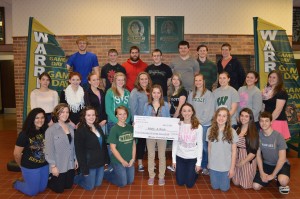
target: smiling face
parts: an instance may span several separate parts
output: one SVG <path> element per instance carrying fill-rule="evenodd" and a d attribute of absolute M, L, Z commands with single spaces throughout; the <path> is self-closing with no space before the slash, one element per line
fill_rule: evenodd
<path fill-rule="evenodd" d="M 139 77 L 139 83 L 142 88 L 146 88 L 148 86 L 149 82 L 148 76 L 145 74 L 141 74 Z"/>
<path fill-rule="evenodd" d="M 153 99 L 153 100 L 158 101 L 159 101 L 162 95 L 159 88 L 153 88 L 151 95 Z"/>
<path fill-rule="evenodd" d="M 200 58 L 206 58 L 207 56 L 207 51 L 206 47 L 201 47 L 200 49 L 199 47 L 198 54 Z"/>
<path fill-rule="evenodd" d="M 43 88 L 48 88 L 50 83 L 50 79 L 46 76 L 44 74 L 44 77 L 43 75 L 39 81 L 40 83 L 40 87 Z"/>
<path fill-rule="evenodd" d="M 271 73 L 273 74 L 270 74 L 268 78 L 268 82 L 270 86 L 275 87 L 278 83 L 278 77 L 276 73 Z"/>
<path fill-rule="evenodd" d="M 181 57 L 186 57 L 189 53 L 189 49 L 187 45 L 180 45 L 179 48 L 179 53 Z"/>
<path fill-rule="evenodd" d="M 80 77 L 77 75 L 73 75 L 71 79 L 69 79 L 69 82 L 73 87 L 78 88 L 81 82 Z"/>
<path fill-rule="evenodd" d="M 80 52 L 85 52 L 87 47 L 87 42 L 82 40 L 80 41 L 78 41 L 77 46 L 78 44 L 78 48 Z"/>
<path fill-rule="evenodd" d="M 160 64 L 161 62 L 162 56 L 160 52 L 153 52 L 152 55 L 153 60 L 155 64 Z"/>
<path fill-rule="evenodd" d="M 125 84 L 125 77 L 122 75 L 118 75 L 120 76 L 117 76 L 115 80 L 116 82 L 116 86 L 119 88 L 123 88 Z"/>
<path fill-rule="evenodd" d="M 91 80 L 88 81 L 91 86 L 95 88 L 97 88 L 98 87 L 100 83 L 100 79 L 99 79 L 98 75 L 92 75 L 92 77 L 91 75 L 89 79 Z"/>
<path fill-rule="evenodd" d="M 34 123 L 35 127 L 37 130 L 41 128 L 44 124 L 45 120 L 45 117 L 43 113 L 38 113 L 35 118 Z"/>
<path fill-rule="evenodd" d="M 221 87 L 224 87 L 229 85 L 230 78 L 228 78 L 227 74 L 222 73 L 222 74 L 219 75 L 219 83 Z"/>
<path fill-rule="evenodd" d="M 228 46 L 224 46 L 221 48 L 221 52 L 224 59 L 225 57 L 225 59 L 229 57 L 230 57 L 230 50 Z"/>
<path fill-rule="evenodd" d="M 250 118 L 250 117 L 249 113 L 243 111 L 242 113 L 241 111 L 239 118 L 242 125 L 246 125 L 249 124 Z"/>
<path fill-rule="evenodd" d="M 261 129 L 266 132 L 267 131 L 271 128 L 271 124 L 272 124 L 271 120 L 268 118 L 260 118 L 259 122 L 260 124 Z"/>
<path fill-rule="evenodd" d="M 117 109 L 117 111 L 116 118 L 117 118 L 119 122 L 124 123 L 126 123 L 127 116 L 128 116 L 125 110 L 121 109 Z"/>
<path fill-rule="evenodd" d="M 225 126 L 226 123 L 228 118 L 227 111 L 223 110 L 220 110 L 217 115 L 217 119 L 216 119 L 218 126 Z"/>
<path fill-rule="evenodd" d="M 173 76 L 171 82 L 172 80 L 172 85 L 176 88 L 180 86 L 181 82 L 180 84 L 180 80 L 178 76 L 176 75 Z"/>
<path fill-rule="evenodd" d="M 185 121 L 190 121 L 193 114 L 194 114 L 193 110 L 190 106 L 186 105 L 184 106 L 183 106 L 181 110 L 181 114 Z"/>
<path fill-rule="evenodd" d="M 195 78 L 195 79 L 194 83 L 196 88 L 199 89 L 203 89 L 204 79 L 203 81 L 203 76 L 201 75 L 197 75 Z"/>
<path fill-rule="evenodd" d="M 68 107 L 64 107 L 59 114 L 58 121 L 62 122 L 66 122 L 68 120 L 69 116 L 69 108 Z"/>
<path fill-rule="evenodd" d="M 246 81 L 245 79 L 247 86 L 254 86 L 258 80 L 253 73 L 248 73 L 246 77 Z"/>
<path fill-rule="evenodd" d="M 89 126 L 93 125 L 96 119 L 96 115 L 95 110 L 91 109 L 89 110 L 87 110 L 85 114 L 85 120 L 88 126 L 89 124 Z"/>

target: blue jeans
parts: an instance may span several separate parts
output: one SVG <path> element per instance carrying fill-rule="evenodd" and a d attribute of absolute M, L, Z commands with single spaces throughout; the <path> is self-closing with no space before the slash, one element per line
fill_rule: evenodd
<path fill-rule="evenodd" d="M 178 185 L 181 186 L 186 185 L 187 188 L 192 188 L 194 185 L 198 177 L 198 175 L 195 171 L 195 167 L 197 160 L 197 158 L 193 159 L 185 159 L 178 156 L 176 156 L 176 180 Z"/>
<path fill-rule="evenodd" d="M 111 129 L 115 124 L 116 126 L 116 123 L 109 121 L 107 123 L 107 133 L 106 131 L 107 138 L 109 134 Z"/>
<path fill-rule="evenodd" d="M 88 176 L 84 176 L 82 173 L 74 177 L 74 183 L 79 185 L 86 190 L 91 190 L 95 187 L 100 186 L 102 183 L 103 178 L 104 174 L 104 168 L 103 166 L 98 168 L 93 169 L 89 169 L 89 174 Z"/>
<path fill-rule="evenodd" d="M 203 128 L 203 148 L 202 157 L 201 168 L 203 169 L 207 169 L 208 161 L 208 142 L 206 140 L 207 131 L 210 126 L 202 126 Z"/>
<path fill-rule="evenodd" d="M 23 167 L 21 167 L 22 175 L 24 180 L 23 182 L 19 181 L 16 181 L 15 185 L 14 183 L 14 188 L 19 191 L 29 196 L 34 196 L 38 194 L 39 192 L 43 192 L 46 189 L 48 181 L 49 171 L 49 165 L 45 165 L 45 166 L 38 168 L 34 169 L 30 169 Z"/>
<path fill-rule="evenodd" d="M 104 173 L 104 178 L 110 182 L 111 183 L 116 185 L 120 187 L 124 187 L 125 186 L 133 183 L 134 179 L 134 173 L 135 169 L 133 164 L 131 167 L 124 167 L 122 164 L 118 163 L 111 163 L 112 167 L 113 167 L 113 171 L 111 172 L 108 171 Z"/>
<path fill-rule="evenodd" d="M 212 170 L 209 171 L 210 175 L 210 179 L 211 185 L 213 189 L 220 189 L 220 190 L 225 192 L 229 190 L 230 186 L 230 179 L 228 177 L 228 171 L 223 172 Z"/>

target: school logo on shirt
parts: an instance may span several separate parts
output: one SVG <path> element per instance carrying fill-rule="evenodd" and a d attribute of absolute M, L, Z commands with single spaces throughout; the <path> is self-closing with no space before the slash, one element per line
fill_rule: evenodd
<path fill-rule="evenodd" d="M 119 142 L 121 142 L 125 144 L 127 144 L 127 143 L 132 141 L 133 139 L 133 134 L 130 132 L 126 133 L 126 131 L 124 134 L 119 136 Z"/>
<path fill-rule="evenodd" d="M 228 99 L 228 96 L 223 96 L 218 98 L 217 99 L 217 105 L 220 106 L 225 106 Z"/>
<path fill-rule="evenodd" d="M 193 101 L 203 103 L 205 103 L 206 99 L 205 101 L 205 98 L 199 97 L 201 98 L 193 98 L 192 102 Z"/>
<path fill-rule="evenodd" d="M 122 102 L 125 104 L 127 104 L 129 100 L 129 96 L 120 97 L 116 96 L 114 97 L 115 101 L 116 104 L 120 104 Z"/>

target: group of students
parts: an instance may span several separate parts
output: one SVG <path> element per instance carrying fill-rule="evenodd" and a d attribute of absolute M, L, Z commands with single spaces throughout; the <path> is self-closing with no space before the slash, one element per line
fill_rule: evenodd
<path fill-rule="evenodd" d="M 48 88 L 51 81 L 50 76 L 46 73 L 42 73 L 39 78 L 41 87 L 31 92 L 31 111 L 25 121 L 16 143 L 14 154 L 16 161 L 21 167 L 23 179 L 14 181 L 14 188 L 28 195 L 34 195 L 45 190 L 46 186 L 59 194 L 76 183 L 88 191 L 101 184 L 103 178 L 120 187 L 133 183 L 134 179 L 134 161 L 138 159 L 138 171 L 144 171 L 143 161 L 146 145 L 148 154 L 148 170 L 149 174 L 148 185 L 155 185 L 155 149 L 157 144 L 159 163 L 158 185 L 163 186 L 165 182 L 167 140 L 133 138 L 134 115 L 180 118 L 179 140 L 173 141 L 172 152 L 172 166 L 176 172 L 176 180 L 178 184 L 193 188 L 200 170 L 205 175 L 210 175 L 212 188 L 227 191 L 230 187 L 230 178 L 233 183 L 246 189 L 251 188 L 259 189 L 278 175 L 277 179 L 281 186 L 282 193 L 288 192 L 289 168 L 282 172 L 283 165 L 289 166 L 284 154 L 286 147 L 284 139 L 288 139 L 290 135 L 288 129 L 285 113 L 287 97 L 283 84 L 282 77 L 279 71 L 273 71 L 269 74 L 267 87 L 261 92 L 255 85 L 258 80 L 258 74 L 254 71 L 250 71 L 247 75 L 244 86 L 237 91 L 230 85 L 230 77 L 226 71 L 219 74 L 219 87 L 212 92 L 205 87 L 205 80 L 203 74 L 196 74 L 194 78 L 194 89 L 188 93 L 182 85 L 181 75 L 175 72 L 171 78 L 171 93 L 169 103 L 161 86 L 157 84 L 153 85 L 148 72 L 139 73 L 134 84 L 135 88 L 130 93 L 126 88 L 126 76 L 121 72 L 115 73 L 111 87 L 105 93 L 99 88 L 100 82 L 99 76 L 92 72 L 88 77 L 89 87 L 85 90 L 80 86 L 81 76 L 78 72 L 71 72 L 69 76 L 69 86 L 60 94 L 60 104 L 56 92 Z M 271 128 L 277 145 L 270 148 L 270 144 L 263 144 L 262 138 Z M 264 102 L 266 112 L 260 114 Z M 109 169 L 105 172 L 103 167 L 109 163 Z M 269 126 L 265 125 L 265 118 L 269 119 Z M 271 155 L 264 157 L 265 150 Z M 279 150 L 278 154 L 274 154 L 274 150 Z M 259 169 L 258 175 L 256 171 L 257 164 Z M 281 160 L 281 166 L 276 162 Z M 266 172 L 265 164 L 269 166 Z"/>

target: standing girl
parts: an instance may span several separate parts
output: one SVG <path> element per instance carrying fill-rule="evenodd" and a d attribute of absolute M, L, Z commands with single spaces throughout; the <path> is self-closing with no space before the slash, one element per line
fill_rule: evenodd
<path fill-rule="evenodd" d="M 13 187 L 17 190 L 29 196 L 34 196 L 46 189 L 48 180 L 49 172 L 49 167 L 47 162 L 45 159 L 44 148 L 44 144 L 45 132 L 47 128 L 47 124 L 45 121 L 45 111 L 41 108 L 33 108 L 29 113 L 23 125 L 22 132 L 18 136 L 16 144 L 14 150 L 14 155 L 16 163 L 20 166 L 22 171 L 23 181 L 17 180 L 14 182 Z"/>
<path fill-rule="evenodd" d="M 79 123 L 80 117 L 80 112 L 84 107 L 84 91 L 82 87 L 80 85 L 82 77 L 81 76 L 78 72 L 71 72 L 69 75 L 69 81 L 70 85 L 64 90 L 61 93 L 60 99 L 60 103 L 64 103 L 68 104 L 70 111 L 69 116 L 70 124 L 75 128 L 76 128 L 78 123 Z"/>
<path fill-rule="evenodd" d="M 205 85 L 204 75 L 200 74 L 196 74 L 194 78 L 194 87 L 193 91 L 189 94 L 188 101 L 194 108 L 196 112 L 196 116 L 203 128 L 203 139 L 202 137 L 203 144 L 202 163 L 201 161 L 202 174 L 207 175 L 209 175 L 209 172 L 207 168 L 208 160 L 208 152 L 207 154 L 208 143 L 206 140 L 207 129 L 211 126 L 211 120 L 213 116 L 214 104 L 214 100 L 212 92 L 207 89 Z"/>
<path fill-rule="evenodd" d="M 79 126 L 75 134 L 75 147 L 76 155 L 81 173 L 75 177 L 74 182 L 82 187 L 87 190 L 91 190 L 96 187 L 101 185 L 103 180 L 104 172 L 104 165 L 109 163 L 108 153 L 106 143 L 104 138 L 104 134 L 100 126 L 98 121 L 97 112 L 95 108 L 88 106 L 82 110 Z"/>
<path fill-rule="evenodd" d="M 108 118 L 108 122 L 107 126 L 108 134 L 110 133 L 110 129 L 118 122 L 117 116 L 116 118 L 115 113 L 116 108 L 120 106 L 125 106 L 128 110 L 129 108 L 129 103 L 130 93 L 126 88 L 125 90 L 126 84 L 126 77 L 123 73 L 119 72 L 118 72 L 116 73 L 115 73 L 111 88 L 107 90 L 105 98 L 105 108 Z M 130 114 L 128 114 L 127 117 L 126 123 L 130 123 Z"/>
<path fill-rule="evenodd" d="M 245 85 L 239 88 L 238 93 L 239 93 L 240 101 L 238 109 L 238 113 L 240 113 L 241 109 L 245 108 L 246 107 L 252 110 L 254 116 L 254 120 L 257 130 L 259 130 L 259 122 L 258 118 L 259 114 L 262 109 L 262 98 L 261 91 L 256 86 L 257 81 L 258 83 L 259 78 L 259 74 L 255 71 L 249 71 L 246 76 Z"/>
<path fill-rule="evenodd" d="M 237 149 L 237 160 L 235 170 L 235 175 L 232 180 L 236 186 L 240 186 L 245 189 L 252 188 L 253 180 L 256 173 L 256 169 L 257 165 L 255 156 L 259 146 L 259 136 L 257 130 L 255 126 L 253 112 L 248 108 L 244 108 L 240 111 L 237 132 L 238 136 Z"/>
<path fill-rule="evenodd" d="M 76 158 L 74 144 L 74 130 L 73 126 L 68 123 L 69 119 L 69 108 L 67 104 L 61 103 L 54 108 L 52 120 L 53 120 L 54 124 L 47 129 L 45 137 L 45 155 L 46 159 L 49 164 L 50 176 L 48 184 L 48 187 L 52 190 L 57 193 L 62 193 L 65 189 L 69 189 L 72 187 L 74 179 L 75 171 L 78 167 L 78 164 Z"/>
<path fill-rule="evenodd" d="M 186 102 L 187 96 L 187 92 L 184 88 L 182 84 L 182 80 L 180 74 L 176 73 L 175 72 L 171 78 L 172 86 L 171 84 L 172 92 L 170 99 L 170 113 L 171 117 L 176 118 L 179 116 L 181 106 Z"/>
<path fill-rule="evenodd" d="M 51 118 L 51 114 L 54 108 L 58 103 L 58 93 L 54 90 L 49 89 L 49 86 L 51 82 L 51 78 L 47 72 L 43 72 L 43 73 L 39 75 L 39 78 L 40 88 L 36 89 L 33 90 L 30 95 L 30 99 L 31 109 L 38 108 L 42 108 L 46 113 L 46 121 L 47 125 L 50 121 L 52 125 Z"/>
<path fill-rule="evenodd" d="M 108 143 L 110 143 L 110 147 L 113 155 L 111 157 L 111 165 L 113 168 L 112 172 L 105 172 L 105 179 L 114 184 L 120 187 L 124 187 L 124 186 L 132 184 L 134 180 L 134 166 L 136 151 L 136 146 L 135 141 L 133 137 L 133 127 L 126 123 L 127 118 L 129 113 L 127 108 L 123 106 L 120 106 L 115 109 L 115 115 L 118 120 L 116 124 L 111 129 L 108 139 Z"/>
<path fill-rule="evenodd" d="M 192 105 L 187 103 L 181 107 L 180 114 L 180 125 L 178 141 L 173 141 L 172 153 L 173 167 L 176 171 L 176 178 L 177 184 L 181 186 L 185 185 L 189 188 L 193 187 L 196 181 L 198 175 L 197 175 L 200 170 L 201 161 L 202 157 L 202 142 L 203 144 L 202 128 L 195 114 L 195 111 Z"/>
<path fill-rule="evenodd" d="M 269 73 L 268 77 L 268 81 L 267 85 L 263 91 L 263 102 L 265 105 L 265 111 L 266 111 L 272 114 L 272 129 L 278 131 L 286 140 L 290 138 L 290 132 L 288 126 L 287 119 L 285 111 L 288 98 L 288 94 L 285 90 L 282 75 L 280 71 L 274 70 Z"/>
<path fill-rule="evenodd" d="M 132 122 L 134 122 L 134 117 L 135 115 L 139 115 L 139 116 L 143 115 L 144 107 L 148 100 L 151 87 L 152 84 L 151 81 L 149 74 L 145 72 L 141 72 L 137 77 L 135 83 L 135 88 L 131 91 L 130 98 L 130 109 L 132 117 Z M 138 169 L 139 173 L 144 171 L 144 167 L 142 161 L 144 156 L 146 144 L 146 139 L 144 138 L 137 138 L 138 142 L 137 143 L 137 150 Z"/>
<path fill-rule="evenodd" d="M 224 192 L 229 190 L 230 186 L 230 179 L 234 176 L 236 160 L 236 142 L 238 141 L 238 137 L 235 130 L 231 127 L 230 114 L 227 108 L 221 106 L 215 113 L 212 122 L 212 126 L 208 130 L 207 138 L 206 139 L 208 142 L 208 166 L 210 170 L 210 177 L 211 185 L 213 189 L 219 189 Z"/>
<path fill-rule="evenodd" d="M 231 118 L 231 125 L 234 126 L 237 124 L 236 117 L 237 107 L 238 109 L 239 97 L 238 92 L 232 87 L 229 85 L 230 79 L 229 74 L 226 72 L 224 71 L 219 74 L 219 81 L 220 87 L 215 90 L 214 89 L 213 95 L 214 93 L 215 106 L 216 110 L 220 107 L 226 107 L 229 111 Z"/>
<path fill-rule="evenodd" d="M 94 107 L 97 112 L 97 113 L 99 120 L 99 125 L 103 128 L 104 128 L 107 121 L 107 116 L 105 110 L 105 95 L 103 90 L 99 88 L 100 84 L 100 80 L 98 74 L 94 72 L 93 72 L 89 74 L 88 79 L 89 85 L 90 85 L 85 92 L 84 96 L 84 100 L 85 106 L 90 106 Z"/>
<path fill-rule="evenodd" d="M 156 143 L 158 148 L 159 166 L 159 179 L 158 184 L 162 187 L 165 183 L 165 179 L 164 181 L 166 166 L 166 156 L 165 154 L 167 141 L 166 140 L 154 139 L 146 139 L 146 141 L 148 152 L 148 168 L 149 176 L 148 185 L 153 185 L 155 176 L 156 175 L 154 171 L 155 164 L 154 159 L 155 161 L 155 149 Z M 153 85 L 153 86 L 150 92 L 151 95 L 149 99 L 149 103 L 146 104 L 144 108 L 144 116 L 165 117 L 170 117 L 168 103 L 163 100 L 163 94 L 161 86 L 157 85 Z"/>

